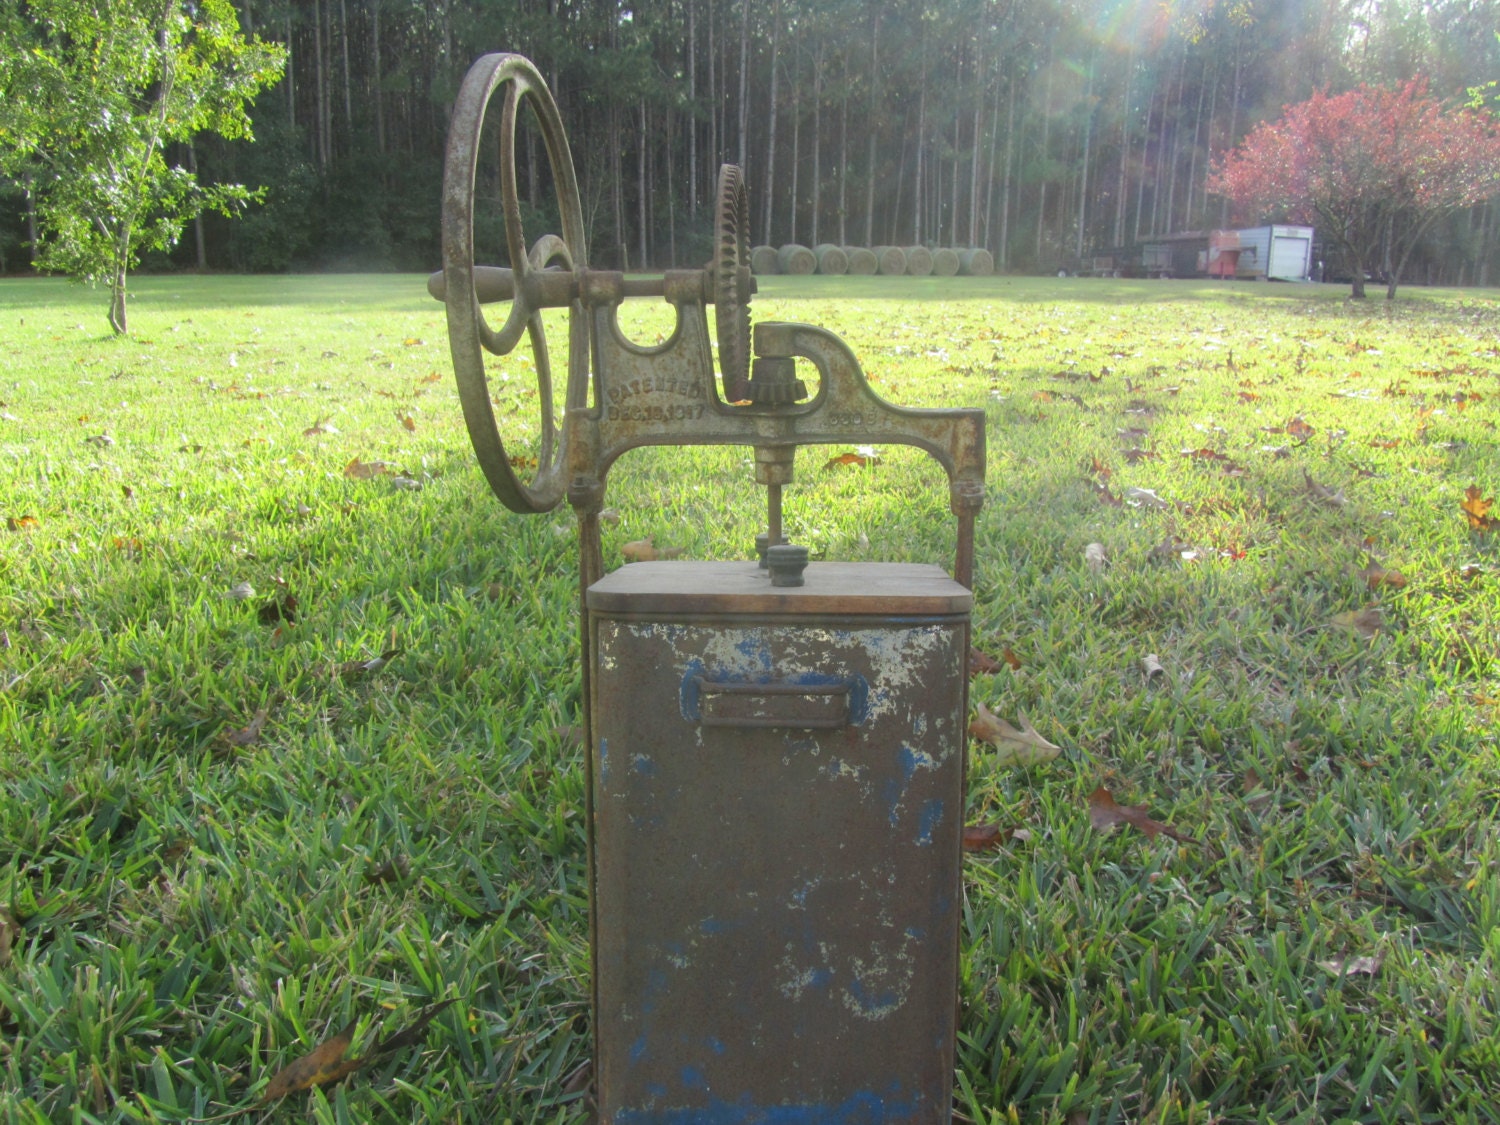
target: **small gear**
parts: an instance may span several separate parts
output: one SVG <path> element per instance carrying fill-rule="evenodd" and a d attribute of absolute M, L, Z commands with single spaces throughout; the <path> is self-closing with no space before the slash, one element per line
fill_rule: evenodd
<path fill-rule="evenodd" d="M 720 167 L 716 204 L 713 259 L 710 265 L 714 288 L 715 324 L 724 397 L 729 402 L 743 401 L 749 397 L 750 339 L 750 293 L 748 229 L 749 224 L 748 199 L 742 171 L 737 165 L 725 164 Z"/>

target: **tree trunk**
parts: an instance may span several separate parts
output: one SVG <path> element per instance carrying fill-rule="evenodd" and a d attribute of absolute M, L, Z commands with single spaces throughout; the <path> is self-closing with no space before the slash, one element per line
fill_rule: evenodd
<path fill-rule="evenodd" d="M 1044 94 L 1043 119 L 1042 134 L 1039 147 L 1039 163 L 1044 170 L 1039 178 L 1036 236 L 1036 264 L 1041 267 L 1043 260 L 1043 253 L 1047 184 L 1046 165 L 1048 157 L 1051 111 L 1051 95 L 1053 74 L 1052 53 L 1050 47 L 1047 65 L 1047 77 Z"/>
<path fill-rule="evenodd" d="M 648 252 L 648 194 L 646 176 L 648 135 L 646 103 L 643 97 L 639 103 L 639 132 L 637 158 L 639 243 L 639 255 L 638 269 L 645 270 L 649 261 Z"/>
<path fill-rule="evenodd" d="M 789 209 L 789 242 L 797 243 L 797 217 L 799 198 L 800 126 L 799 83 L 795 71 L 791 77 L 793 125 Z M 793 59 L 799 58 L 799 53 L 794 51 Z"/>
<path fill-rule="evenodd" d="M 819 245 L 819 215 L 821 204 L 821 132 L 822 76 L 824 52 L 821 40 L 814 61 L 813 92 L 813 103 L 812 180 L 810 234 L 810 245 Z"/>
<path fill-rule="evenodd" d="M 763 243 L 772 244 L 772 223 L 775 181 L 774 177 L 777 115 L 779 30 L 780 26 L 780 0 L 774 0 L 772 15 L 772 33 L 770 43 L 770 73 L 768 135 L 766 161 L 763 231 Z"/>
<path fill-rule="evenodd" d="M 33 189 L 33 175 L 30 171 L 23 176 L 23 184 L 25 200 L 29 260 L 33 265 L 37 259 L 39 236 L 35 193 Z"/>
<path fill-rule="evenodd" d="M 1076 256 L 1081 259 L 1084 255 L 1088 193 L 1088 165 L 1090 156 L 1094 115 L 1092 90 L 1095 64 L 1091 59 L 1086 88 L 1085 99 L 1087 112 L 1079 181 L 1079 202 L 1076 244 Z"/>
<path fill-rule="evenodd" d="M 109 323 L 116 335 L 128 334 L 127 306 L 127 271 L 131 229 L 127 224 L 121 231 L 116 240 L 114 261 L 111 268 Z"/>
<path fill-rule="evenodd" d="M 351 139 L 353 134 L 353 120 L 348 25 L 346 0 L 339 0 L 340 34 L 342 61 L 342 77 L 345 114 L 345 127 Z"/>
<path fill-rule="evenodd" d="M 688 55 L 688 108 L 687 121 L 688 143 L 688 163 L 689 215 L 696 215 L 698 208 L 698 192 L 699 174 L 697 150 L 697 124 L 695 115 L 697 93 L 696 2 L 689 0 L 687 11 L 688 19 L 687 51 Z M 672 258 L 675 264 L 675 248 Z M 675 242 L 675 229 L 672 236 Z"/>
<path fill-rule="evenodd" d="M 838 242 L 840 246 L 847 245 L 846 230 L 846 205 L 847 201 L 846 186 L 848 163 L 847 147 L 848 75 L 848 56 L 846 52 L 842 58 L 841 75 L 844 79 L 842 95 L 840 99 L 840 136 L 838 170 Z"/>
<path fill-rule="evenodd" d="M 380 20 L 380 0 L 371 0 L 373 85 L 372 96 L 375 111 L 377 150 L 383 157 L 386 153 L 386 133 L 383 103 Z"/>
<path fill-rule="evenodd" d="M 878 118 L 878 49 L 880 18 L 878 10 L 873 17 L 870 60 L 869 107 L 867 122 L 867 166 L 866 213 L 864 245 L 869 247 L 874 245 L 874 210 L 877 148 L 874 124 Z"/>
<path fill-rule="evenodd" d="M 1013 73 L 1010 80 L 1008 101 L 1005 167 L 1001 198 L 1001 225 L 998 252 L 999 268 L 1004 271 L 1008 266 L 1008 244 L 1013 172 L 1015 115 L 1017 78 Z M 998 114 L 998 92 L 997 88 L 996 114 Z"/>
<path fill-rule="evenodd" d="M 749 103 L 748 98 L 748 54 L 749 32 L 750 0 L 743 0 L 741 21 L 740 38 L 738 109 L 738 164 L 742 170 L 747 169 L 748 149 L 747 139 Z"/>
<path fill-rule="evenodd" d="M 193 219 L 195 242 L 195 256 L 196 268 L 200 271 L 206 271 L 207 267 L 206 252 L 202 211 L 198 210 L 194 215 Z M 189 171 L 196 181 L 198 169 L 195 144 L 188 144 L 188 161 Z"/>

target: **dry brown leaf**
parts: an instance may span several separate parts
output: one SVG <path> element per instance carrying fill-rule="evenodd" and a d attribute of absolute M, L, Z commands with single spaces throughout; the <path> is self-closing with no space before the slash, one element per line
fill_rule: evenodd
<path fill-rule="evenodd" d="M 361 1058 L 345 1059 L 357 1022 L 351 1022 L 336 1035 L 325 1041 L 308 1054 L 294 1061 L 279 1072 L 269 1081 L 258 1105 L 264 1105 L 292 1094 L 339 1080 L 361 1067 L 365 1061 Z"/>
<path fill-rule="evenodd" d="M 1329 622 L 1334 626 L 1355 632 L 1367 639 L 1373 639 L 1384 627 L 1383 613 L 1379 607 L 1369 607 L 1362 610 L 1345 612 L 1335 615 Z"/>
<path fill-rule="evenodd" d="M 1460 504 L 1472 531 L 1491 532 L 1500 526 L 1500 520 L 1488 514 L 1494 503 L 1493 499 L 1483 499 L 1479 486 L 1470 486 L 1465 490 L 1464 499 Z"/>
<path fill-rule="evenodd" d="M 33 515 L 23 515 L 18 517 L 7 517 L 7 527 L 9 531 L 16 532 L 31 531 L 39 527 L 39 520 Z"/>
<path fill-rule="evenodd" d="M 332 424 L 330 419 L 321 419 L 303 431 L 303 436 L 315 436 L 327 434 L 337 434 L 339 431 Z"/>
<path fill-rule="evenodd" d="M 971 735 L 996 747 L 995 764 L 999 766 L 1030 766 L 1052 761 L 1060 755 L 1061 747 L 1048 741 L 1037 733 L 1024 714 L 1017 713 L 1021 726 L 1019 730 L 1006 721 L 993 714 L 981 701 L 976 706 L 977 715 L 968 728 Z"/>
<path fill-rule="evenodd" d="M 246 580 L 233 585 L 224 596 L 232 600 L 246 600 L 256 597 L 256 592 L 252 584 Z"/>
<path fill-rule="evenodd" d="M 344 466 L 343 474 L 353 479 L 369 479 L 390 472 L 394 463 L 382 461 L 374 461 L 364 462 L 357 456 Z"/>
<path fill-rule="evenodd" d="M 1151 653 L 1144 657 L 1142 663 L 1144 675 L 1148 681 L 1154 676 L 1160 674 L 1165 674 L 1165 670 L 1157 654 Z"/>
<path fill-rule="evenodd" d="M 268 717 L 268 708 L 261 707 L 253 716 L 250 722 L 246 727 L 227 733 L 226 740 L 230 745 L 243 747 L 252 745 L 257 741 Z"/>
<path fill-rule="evenodd" d="M 441 381 L 442 377 L 441 373 L 437 371 L 433 371 L 419 381 L 420 384 L 432 384 Z"/>
<path fill-rule="evenodd" d="M 1089 797 L 1090 817 L 1093 828 L 1101 830 L 1121 824 L 1129 824 L 1139 829 L 1152 839 L 1159 835 L 1165 835 L 1180 842 L 1198 844 L 1198 840 L 1184 834 L 1164 823 L 1155 820 L 1148 816 L 1146 806 L 1127 806 L 1118 804 L 1108 790 L 1100 786 Z"/>
<path fill-rule="evenodd" d="M 995 658 L 975 647 L 971 647 L 968 660 L 968 671 L 970 676 L 992 674 L 999 671 L 1005 666 L 1004 662 Z"/>
<path fill-rule="evenodd" d="M 651 537 L 625 543 L 621 549 L 623 558 L 629 562 L 640 562 L 673 559 L 681 555 L 683 548 L 679 547 L 665 548 L 656 548 Z"/>
<path fill-rule="evenodd" d="M 1407 578 L 1398 570 L 1387 569 L 1379 565 L 1373 558 L 1368 558 L 1366 567 L 1354 573 L 1363 578 L 1370 589 L 1376 589 L 1385 586 L 1395 589 L 1404 588 L 1407 584 Z"/>
<path fill-rule="evenodd" d="M 1317 430 L 1298 415 L 1286 424 L 1285 430 L 1286 434 L 1294 439 L 1299 444 L 1305 444 Z"/>
<path fill-rule="evenodd" d="M 997 850 L 1010 840 L 1015 830 L 1010 828 L 1002 828 L 999 824 L 990 823 L 975 825 L 966 825 L 963 830 L 962 847 L 963 852 L 976 853 Z"/>
<path fill-rule="evenodd" d="M 22 933 L 22 929 L 19 923 L 12 913 L 5 907 L 0 907 L 0 967 L 3 967 L 10 962 L 14 945 Z"/>
<path fill-rule="evenodd" d="M 858 452 L 849 452 L 830 458 L 823 466 L 825 470 L 833 469 L 843 466 L 870 467 L 881 464 L 881 457 L 873 451 L 860 451 Z"/>
<path fill-rule="evenodd" d="M 298 599 L 288 592 L 278 600 L 273 600 L 261 606 L 257 613 L 258 619 L 263 625 L 276 625 L 280 623 L 295 624 L 298 607 Z"/>
<path fill-rule="evenodd" d="M 410 432 L 415 432 L 416 426 L 414 418 L 409 414 L 398 414 L 397 417 L 403 427 Z"/>
<path fill-rule="evenodd" d="M 1105 547 L 1100 543 L 1094 542 L 1086 546 L 1084 552 L 1085 561 L 1090 571 L 1096 575 L 1102 572 L 1107 563 Z"/>
<path fill-rule="evenodd" d="M 1383 963 L 1383 953 L 1372 956 L 1349 958 L 1337 958 L 1318 962 L 1318 966 L 1329 972 L 1339 976 L 1365 975 L 1372 976 L 1377 974 Z"/>
<path fill-rule="evenodd" d="M 1124 501 L 1134 506 L 1146 506 L 1161 509 L 1167 509 L 1171 507 L 1171 503 L 1161 497 L 1152 490 L 1136 487 L 1126 488 L 1124 495 Z"/>
<path fill-rule="evenodd" d="M 390 1037 L 378 1040 L 369 1056 L 383 1055 L 420 1042 L 433 1018 L 456 1001 L 455 997 L 425 1007 L 410 1024 Z"/>
<path fill-rule="evenodd" d="M 1133 464 L 1148 460 L 1159 460 L 1160 456 L 1157 452 L 1133 447 L 1122 451 L 1122 455 L 1128 463 Z"/>
<path fill-rule="evenodd" d="M 376 884 L 401 882 L 409 875 L 410 867 L 410 861 L 405 855 L 399 856 L 367 869 L 364 878 L 367 883 Z"/>
<path fill-rule="evenodd" d="M 1316 501 L 1332 508 L 1342 508 L 1347 505 L 1347 500 L 1341 491 L 1319 484 L 1313 480 L 1308 472 L 1304 468 L 1303 473 L 1307 493 Z"/>
<path fill-rule="evenodd" d="M 381 670 L 393 659 L 404 650 L 397 648 L 392 648 L 373 658 L 366 660 L 353 660 L 344 662 L 337 666 L 336 674 L 343 678 L 353 678 Z"/>

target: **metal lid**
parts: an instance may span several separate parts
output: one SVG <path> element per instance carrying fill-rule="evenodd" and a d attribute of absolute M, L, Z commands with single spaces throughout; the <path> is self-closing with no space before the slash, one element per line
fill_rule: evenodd
<path fill-rule="evenodd" d="M 808 564 L 801 587 L 773 587 L 769 574 L 754 562 L 662 561 L 628 564 L 597 581 L 586 592 L 586 606 L 593 613 L 716 614 L 928 615 L 966 614 L 972 609 L 973 595 L 936 564 L 817 562 Z"/>

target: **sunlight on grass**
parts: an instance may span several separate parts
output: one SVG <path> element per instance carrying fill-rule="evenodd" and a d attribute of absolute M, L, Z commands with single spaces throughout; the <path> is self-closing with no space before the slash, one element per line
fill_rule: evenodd
<path fill-rule="evenodd" d="M 1031 769 L 1000 768 L 983 742 L 970 749 L 969 821 L 1025 832 L 966 861 L 958 1110 L 977 1122 L 1491 1121 L 1500 1102 L 1496 967 L 1500 952 L 1500 533 L 1461 509 L 1467 488 L 1500 495 L 1500 304 L 1487 294 L 1414 290 L 1395 304 L 1349 302 L 1336 287 L 1020 279 L 768 279 L 752 315 L 821 324 L 847 338 L 879 394 L 903 406 L 983 406 L 989 418 L 988 500 L 977 529 L 975 644 L 1000 661 L 970 688 L 999 717 L 1026 717 L 1063 754 Z M 579 745 L 576 553 L 571 513 L 518 518 L 491 498 L 473 462 L 450 371 L 443 315 L 416 277 L 139 278 L 129 339 L 104 337 L 98 295 L 53 280 L 0 281 L 0 1085 L 5 1120 L 187 1120 L 255 1102 L 272 1074 L 352 1022 L 356 1046 L 452 996 L 417 1042 L 339 1084 L 259 1111 L 271 1120 L 585 1121 L 588 1110 L 569 1078 L 589 1054 L 584 780 Z M 951 562 L 955 540 L 941 470 L 916 451 L 884 448 L 879 466 L 830 465 L 833 447 L 800 450 L 786 525 L 818 558 Z M 747 558 L 764 513 L 745 449 L 634 451 L 611 472 L 605 559 L 646 536 L 691 558 Z M 497 417 L 514 451 L 535 440 L 537 405 L 531 364 L 514 355 L 491 372 Z M 1091 827 L 1088 796 L 1099 787 L 1202 843 Z M 672 330 L 658 304 L 621 313 L 628 336 L 650 344 Z"/>

